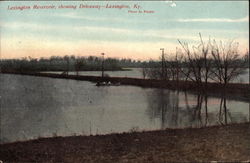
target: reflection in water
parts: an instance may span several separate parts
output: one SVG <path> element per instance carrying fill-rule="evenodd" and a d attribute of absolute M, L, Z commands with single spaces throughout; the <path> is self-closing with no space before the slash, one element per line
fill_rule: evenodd
<path fill-rule="evenodd" d="M 68 129 L 67 125 L 63 118 L 63 110 L 64 104 L 59 102 L 57 96 L 53 90 L 55 89 L 53 85 L 48 84 L 39 78 L 31 78 L 27 80 L 27 78 L 15 78 L 14 81 L 11 75 L 9 78 L 5 78 L 4 82 L 1 82 L 1 89 L 0 87 L 1 98 L 0 102 L 1 106 L 1 140 L 7 141 L 15 139 L 17 135 L 25 140 L 31 137 L 29 135 L 37 135 L 37 137 L 44 136 L 49 136 L 54 133 L 60 133 L 58 125 L 63 125 L 66 130 Z M 32 83 L 32 87 L 30 83 Z"/>
<path fill-rule="evenodd" d="M 208 122 L 208 110 L 207 106 L 208 102 L 208 98 L 207 95 L 198 94 L 196 98 L 197 98 L 196 103 L 195 105 L 190 106 L 188 102 L 189 101 L 188 98 L 187 93 L 185 93 L 185 98 L 186 108 L 188 109 L 190 116 L 190 124 L 194 124 L 197 127 L 206 126 Z M 202 112 L 202 109 L 204 109 L 204 112 Z"/>
<path fill-rule="evenodd" d="M 94 83 L 83 81 L 56 79 L 15 75 L 6 75 L 0 74 L 0 104 L 1 108 L 0 121 L 0 143 L 32 139 L 39 137 L 57 136 L 67 136 L 75 134 L 87 135 L 92 134 L 106 134 L 114 132 L 128 132 L 132 129 L 149 130 L 168 128 L 197 127 L 249 121 L 249 103 L 237 101 L 231 101 L 224 98 L 214 98 L 203 95 L 195 95 L 176 91 L 128 86 L 110 87 L 96 87 Z"/>
<path fill-rule="evenodd" d="M 227 111 L 226 98 L 221 98 L 220 106 L 219 115 L 219 122 L 222 124 L 227 124 L 227 117 L 229 112 Z M 224 121 L 223 123 L 223 119 L 224 117 Z"/>
<path fill-rule="evenodd" d="M 216 125 L 220 124 L 222 125 L 230 123 L 246 122 L 249 121 L 244 113 L 238 112 L 234 110 L 234 113 L 231 113 L 227 105 L 228 101 L 223 95 L 220 99 L 210 98 L 206 95 L 202 94 L 195 95 L 191 95 L 186 93 L 181 93 L 178 91 L 174 91 L 158 89 L 155 89 L 153 94 L 149 93 L 147 99 L 148 103 L 148 108 L 147 113 L 151 120 L 158 119 L 160 120 L 162 129 L 166 128 L 187 127 L 203 127 L 211 125 Z M 239 109 L 235 105 L 233 109 Z M 248 110 L 248 115 L 250 114 L 250 110 Z"/>
<path fill-rule="evenodd" d="M 225 124 L 232 123 L 240 121 L 245 122 L 250 121 L 250 118 L 246 119 L 248 118 L 246 116 L 242 116 L 238 114 L 239 115 L 233 115 L 230 111 L 230 110 L 227 105 L 227 99 L 224 97 L 221 98 L 221 99 L 219 112 L 218 117 L 220 124 L 224 125 Z M 250 110 L 249 108 L 248 114 L 250 117 Z"/>
<path fill-rule="evenodd" d="M 178 120 L 179 104 L 179 100 L 178 96 L 179 92 L 169 91 L 170 90 L 155 89 L 154 92 L 150 92 L 150 93 L 147 99 L 149 108 L 147 111 L 148 114 L 150 119 L 152 120 L 152 119 L 156 118 L 160 119 L 161 129 L 165 128 L 168 126 L 177 127 L 178 125 Z"/>

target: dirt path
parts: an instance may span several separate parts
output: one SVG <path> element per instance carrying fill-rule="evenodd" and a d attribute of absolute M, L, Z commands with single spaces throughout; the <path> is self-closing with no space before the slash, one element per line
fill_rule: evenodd
<path fill-rule="evenodd" d="M 24 142 L 20 142 L 0 145 L 0 160 L 15 162 L 29 162 L 33 161 L 40 162 L 155 162 L 160 163 L 174 161 L 245 161 L 250 160 L 250 123 L 243 124 L 237 124 L 225 126 L 219 126 L 197 129 L 170 129 L 162 131 L 151 131 L 149 132 L 116 134 L 97 136 L 77 136 L 67 137 L 45 138 Z"/>

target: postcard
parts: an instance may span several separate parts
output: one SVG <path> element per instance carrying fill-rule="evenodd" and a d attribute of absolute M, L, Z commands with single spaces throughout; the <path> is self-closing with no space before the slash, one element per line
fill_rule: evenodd
<path fill-rule="evenodd" d="M 249 85 L 249 1 L 174 1 L 170 0 L 158 1 L 140 1 L 136 0 L 126 1 L 34 1 L 0 1 L 0 150 L 0 162 L 174 162 L 249 161 L 249 136 L 250 132 Z"/>

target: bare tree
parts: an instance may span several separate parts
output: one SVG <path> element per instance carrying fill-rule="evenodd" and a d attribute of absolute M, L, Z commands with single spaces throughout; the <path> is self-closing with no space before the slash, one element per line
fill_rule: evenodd
<path fill-rule="evenodd" d="M 68 55 L 64 56 L 63 58 L 66 62 L 66 66 L 67 64 L 66 68 L 67 67 L 65 71 L 62 73 L 65 73 L 67 76 L 69 72 L 69 69 L 70 59 Z"/>
<path fill-rule="evenodd" d="M 166 60 L 166 55 L 163 50 L 163 53 L 160 58 L 161 62 L 161 71 L 160 69 L 161 73 L 160 71 L 161 76 L 160 74 L 160 79 L 165 80 L 169 80 L 169 72 L 170 74 L 168 67 L 168 63 L 169 65 L 167 58 Z"/>
<path fill-rule="evenodd" d="M 161 69 L 157 67 L 152 67 L 148 69 L 148 77 L 151 79 L 162 79 L 162 76 Z"/>
<path fill-rule="evenodd" d="M 180 40 L 178 40 L 180 44 L 184 50 L 185 60 L 188 71 L 183 71 L 183 72 L 186 76 L 188 78 L 192 81 L 197 82 L 195 83 L 200 87 L 202 83 L 202 62 L 201 57 L 198 52 L 196 47 L 194 45 L 193 47 L 193 51 L 191 51 L 188 45 L 189 44 L 185 42 L 181 42 Z"/>
<path fill-rule="evenodd" d="M 84 60 L 80 59 L 76 59 L 75 62 L 75 67 L 76 75 L 78 76 L 79 75 L 79 71 L 80 71 L 83 66 L 84 68 L 85 63 Z"/>
<path fill-rule="evenodd" d="M 212 70 L 213 76 L 213 78 L 210 78 L 217 82 L 221 83 L 226 87 L 228 83 L 238 77 L 239 75 L 244 73 L 246 68 L 243 66 L 238 51 L 238 46 L 239 44 L 237 42 L 231 41 L 226 45 L 224 44 L 220 41 L 220 42 L 219 46 L 215 40 L 214 39 L 212 46 L 212 54 L 214 62 L 214 65 Z"/>
<path fill-rule="evenodd" d="M 199 33 L 201 43 L 198 47 L 201 54 L 201 59 L 200 57 L 202 64 L 203 70 L 201 72 L 202 78 L 205 83 L 205 88 L 207 88 L 207 86 L 208 80 L 211 74 L 211 66 L 212 62 L 211 57 L 209 54 L 210 54 L 211 44 L 210 37 L 208 43 L 205 44 L 203 41 L 201 34 Z"/>
<path fill-rule="evenodd" d="M 184 61 L 184 57 L 182 51 L 176 47 L 176 50 L 175 55 L 170 55 L 172 56 L 169 60 L 168 64 L 169 64 L 170 73 L 172 77 L 172 81 L 173 80 L 178 82 L 181 78 L 182 79 L 185 73 L 188 77 L 188 74 L 184 72 L 186 72 L 184 66 L 183 68 Z"/>
<path fill-rule="evenodd" d="M 188 69 L 183 69 L 182 72 L 186 77 L 188 79 L 192 81 L 196 82 L 199 87 L 200 88 L 204 88 L 202 89 L 206 90 L 208 81 L 212 73 L 211 74 L 212 61 L 211 48 L 211 44 L 210 37 L 208 41 L 209 42 L 204 42 L 200 33 L 199 34 L 200 40 L 200 44 L 197 46 L 192 46 L 192 52 L 189 48 L 188 44 L 184 42 L 184 43 L 178 40 L 180 44 L 184 50 L 186 67 Z"/>
<path fill-rule="evenodd" d="M 141 70 L 141 72 L 144 80 L 148 75 L 148 67 L 147 69 L 144 65 Z"/>

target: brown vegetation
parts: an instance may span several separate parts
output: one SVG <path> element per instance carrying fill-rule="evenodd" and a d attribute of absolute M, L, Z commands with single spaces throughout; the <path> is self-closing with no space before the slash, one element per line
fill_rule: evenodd
<path fill-rule="evenodd" d="M 218 126 L 202 128 L 174 129 L 169 129 L 160 131 L 138 132 L 93 136 L 79 136 L 65 137 L 45 138 L 24 142 L 19 142 L 0 145 L 1 150 L 0 155 L 1 160 L 9 162 L 155 162 L 159 163 L 176 161 L 180 162 L 187 161 L 245 161 L 250 160 L 250 126 L 249 122 L 244 124 L 236 124 L 225 126 Z"/>

